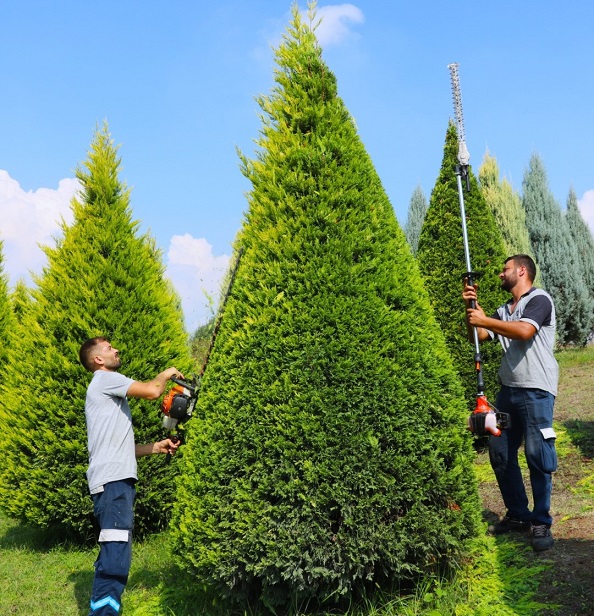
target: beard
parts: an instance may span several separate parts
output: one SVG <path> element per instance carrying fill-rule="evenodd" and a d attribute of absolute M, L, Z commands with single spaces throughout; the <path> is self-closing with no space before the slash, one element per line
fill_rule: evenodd
<path fill-rule="evenodd" d="M 117 370 L 121 367 L 122 363 L 120 358 L 116 357 L 108 362 L 106 361 L 104 365 L 109 370 L 113 371 Z"/>
<path fill-rule="evenodd" d="M 513 289 L 517 282 L 517 276 L 512 277 L 514 278 L 507 278 L 502 280 L 501 283 L 500 287 L 504 290 L 509 292 Z"/>

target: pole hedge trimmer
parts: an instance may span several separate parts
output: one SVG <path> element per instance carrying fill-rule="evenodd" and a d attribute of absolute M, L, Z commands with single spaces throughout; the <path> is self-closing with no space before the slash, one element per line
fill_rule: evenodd
<path fill-rule="evenodd" d="M 466 146 L 459 77 L 457 62 L 447 65 L 450 71 L 454 108 L 458 137 L 458 163 L 455 168 L 459 198 L 466 268 L 466 273 L 462 276 L 470 286 L 474 286 L 475 280 L 479 277 L 478 273 L 472 271 L 469 248 L 462 178 L 465 178 L 466 190 L 470 191 L 470 181 L 468 165 L 470 156 Z M 498 411 L 487 399 L 484 393 L 483 364 L 477 327 L 473 327 L 474 354 L 477 388 L 475 409 L 468 419 L 468 429 L 477 436 L 486 436 L 490 434 L 497 436 L 501 436 L 501 430 L 507 428 L 510 422 L 509 414 Z M 477 307 L 474 299 L 471 303 L 471 308 Z"/>
<path fill-rule="evenodd" d="M 244 249 L 240 248 L 230 274 L 227 289 L 220 306 L 204 361 L 199 374 L 190 381 L 174 378 L 170 378 L 175 384 L 164 397 L 160 407 L 163 414 L 163 426 L 169 433 L 169 438 L 175 443 L 183 443 L 183 435 L 178 431 L 174 434 L 170 434 L 178 425 L 187 421 L 191 418 L 199 395 L 203 379 L 209 360 L 222 320 L 226 304 L 232 288 L 241 257 Z M 167 454 L 165 462 L 169 463 L 172 454 Z"/>

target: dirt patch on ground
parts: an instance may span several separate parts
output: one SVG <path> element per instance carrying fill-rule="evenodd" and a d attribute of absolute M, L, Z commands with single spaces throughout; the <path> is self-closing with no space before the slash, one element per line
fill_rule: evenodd
<path fill-rule="evenodd" d="M 528 550 L 527 554 L 534 564 L 544 564 L 548 567 L 542 575 L 537 598 L 539 602 L 552 607 L 539 612 L 539 616 L 594 616 L 594 510 L 589 510 L 582 513 L 567 514 L 561 507 L 570 503 L 576 496 L 568 490 L 562 492 L 554 487 L 553 504 L 553 532 L 555 539 L 554 547 L 547 552 L 537 553 Z M 496 486 L 491 484 L 481 486 L 485 520 L 492 522 L 505 515 Z M 501 540 L 518 542 L 518 546 L 530 546 L 530 533 L 513 533 Z"/>
<path fill-rule="evenodd" d="M 554 474 L 551 512 L 554 520 L 552 530 L 556 542 L 551 550 L 541 553 L 527 552 L 535 564 L 545 564 L 549 566 L 542 575 L 537 600 L 551 607 L 539 612 L 539 616 L 594 616 L 594 373 L 594 365 L 590 364 L 563 369 L 561 373 L 560 389 L 555 408 L 555 422 L 561 434 L 558 440 L 559 470 Z M 497 486 L 494 480 L 481 483 L 480 489 L 484 510 L 484 519 L 491 522 L 506 514 Z M 530 535 L 514 533 L 503 540 L 517 541 L 522 546 L 530 544 Z M 478 456 L 478 463 L 488 465 L 488 452 L 480 452 Z M 529 480 L 525 474 L 525 481 L 529 491 Z"/>

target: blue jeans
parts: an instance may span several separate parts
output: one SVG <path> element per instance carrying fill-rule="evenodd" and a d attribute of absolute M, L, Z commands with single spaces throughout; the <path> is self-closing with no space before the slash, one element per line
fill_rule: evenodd
<path fill-rule="evenodd" d="M 511 426 L 503 431 L 500 437 L 490 436 L 489 441 L 490 460 L 509 516 L 517 520 L 530 521 L 534 524 L 551 526 L 550 506 L 552 486 L 552 474 L 557 468 L 557 459 L 554 434 L 546 428 L 552 428 L 554 402 L 555 398 L 551 393 L 538 389 L 501 386 L 495 405 L 499 411 L 509 413 L 511 422 Z M 528 507 L 528 500 L 518 460 L 518 451 L 523 439 L 525 443 L 525 455 L 529 470 L 533 501 L 533 512 Z"/>
<path fill-rule="evenodd" d="M 105 483 L 103 492 L 92 495 L 95 516 L 101 529 L 99 538 L 100 552 L 95 564 L 95 573 L 89 614 L 93 616 L 112 616 L 119 613 L 121 608 L 121 597 L 127 583 L 131 563 L 132 551 L 133 507 L 135 495 L 135 480 L 129 479 Z"/>

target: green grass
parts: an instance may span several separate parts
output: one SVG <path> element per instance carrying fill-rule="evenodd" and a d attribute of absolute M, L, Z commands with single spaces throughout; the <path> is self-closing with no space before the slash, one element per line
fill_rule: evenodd
<path fill-rule="evenodd" d="M 495 538 L 483 536 L 474 541 L 465 560 L 461 562 L 453 579 L 428 578 L 421 583 L 414 595 L 380 594 L 351 606 L 347 611 L 318 611 L 319 616 L 504 616 L 539 614 L 541 607 L 536 600 L 540 574 L 547 560 L 536 565 L 524 547 L 505 538 Z M 30 616 L 83 616 L 87 614 L 96 548 L 86 548 L 58 541 L 42 531 L 31 529 L 0 516 L 0 614 Z M 178 570 L 173 561 L 167 532 L 135 544 L 131 576 L 123 599 L 125 616 L 264 616 L 267 612 L 246 606 L 229 607 L 202 588 L 199 582 Z M 594 414 L 586 407 L 585 418 L 567 426 L 557 425 L 559 454 L 561 459 L 570 452 L 573 445 L 585 442 L 588 426 L 584 422 Z M 588 369 L 594 362 L 594 346 L 583 349 L 565 350 L 556 354 L 563 374 Z M 478 456 L 477 472 L 480 482 L 493 481 L 492 472 L 484 456 Z M 567 379 L 564 386 L 569 395 L 579 395 L 583 378 Z M 575 488 L 589 497 L 594 496 L 593 477 L 587 477 Z M 297 616 L 303 612 L 296 606 L 289 616 Z"/>
<path fill-rule="evenodd" d="M 517 546 L 483 536 L 473 543 L 471 551 L 453 580 L 426 579 L 414 595 L 381 594 L 352 606 L 347 611 L 320 611 L 319 615 L 372 616 L 468 616 L 473 615 L 498 616 L 534 614 L 537 604 L 534 599 L 539 568 L 527 564 Z M 0 614 L 14 614 L 26 616 L 56 616 L 87 615 L 96 549 L 84 548 L 63 544 L 54 544 L 42 532 L 25 528 L 0 516 Z M 178 570 L 172 562 L 166 532 L 135 545 L 132 571 L 124 599 L 124 616 L 264 616 L 267 612 L 243 606 L 229 607 L 207 593 L 197 582 Z M 305 613 L 294 607 L 291 613 L 295 616 Z"/>
<path fill-rule="evenodd" d="M 566 368 L 581 366 L 594 363 L 594 345 L 589 345 L 588 347 L 582 348 L 569 348 L 561 350 L 556 353 L 556 358 L 559 364 L 561 371 Z"/>

